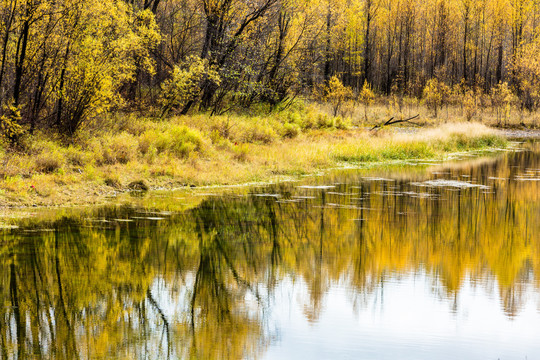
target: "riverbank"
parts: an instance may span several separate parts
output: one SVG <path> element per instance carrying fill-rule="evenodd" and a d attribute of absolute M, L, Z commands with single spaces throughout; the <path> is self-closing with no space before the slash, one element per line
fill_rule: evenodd
<path fill-rule="evenodd" d="M 284 125 L 279 136 L 274 125 L 251 119 L 250 125 L 237 121 L 227 128 L 226 119 L 215 119 L 215 124 L 197 124 L 196 116 L 168 122 L 125 123 L 124 129 L 113 134 L 79 140 L 77 144 L 64 145 L 50 140 L 35 140 L 25 153 L 4 151 L 1 157 L 3 165 L 0 183 L 0 208 L 102 204 L 120 193 L 136 190 L 172 189 L 213 185 L 226 185 L 272 181 L 314 173 L 331 168 L 370 163 L 418 159 L 445 159 L 452 153 L 492 148 L 505 148 L 508 144 L 503 134 L 480 124 L 468 123 L 446 124 L 408 134 L 397 133 L 390 129 L 374 132 L 363 129 L 348 129 L 336 125 L 323 129 L 309 129 L 293 134 L 295 130 Z"/>

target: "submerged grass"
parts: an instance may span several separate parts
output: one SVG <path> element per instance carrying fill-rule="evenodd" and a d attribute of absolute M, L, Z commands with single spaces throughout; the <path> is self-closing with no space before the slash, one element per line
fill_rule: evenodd
<path fill-rule="evenodd" d="M 44 136 L 37 136 L 23 151 L 17 152 L 0 149 L 0 206 L 12 206 L 90 204 L 102 202 L 109 195 L 129 190 L 129 184 L 143 180 L 153 189 L 161 188 L 168 189 L 185 186 L 224 185 L 263 181 L 280 176 L 296 176 L 351 163 L 357 164 L 414 159 L 440 159 L 453 152 L 506 147 L 505 138 L 483 125 L 471 123 L 447 124 L 409 134 L 401 134 L 385 129 L 375 133 L 359 128 L 345 130 L 344 120 L 329 119 L 322 115 L 306 111 L 302 119 L 294 111 L 265 118 L 244 116 L 230 117 L 210 117 L 201 115 L 178 117 L 166 122 L 131 117 L 114 120 L 114 126 L 100 132 L 84 134 L 68 146 Z"/>

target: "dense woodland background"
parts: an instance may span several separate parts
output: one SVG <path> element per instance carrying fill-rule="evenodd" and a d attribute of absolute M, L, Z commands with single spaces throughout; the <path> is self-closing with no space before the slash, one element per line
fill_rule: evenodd
<path fill-rule="evenodd" d="M 342 101 L 351 99 L 369 105 L 375 95 L 420 99 L 435 112 L 449 102 L 476 106 L 491 106 L 503 114 L 511 104 L 522 111 L 535 111 L 540 105 L 540 0 L 137 0 L 104 0 L 99 2 L 83 0 L 0 0 L 0 134 L 13 142 L 24 132 L 31 133 L 40 128 L 70 137 L 90 120 L 112 110 L 150 112 L 157 118 L 202 111 L 212 115 L 266 105 L 270 108 L 284 105 L 298 97 L 330 102 L 337 114 Z"/>

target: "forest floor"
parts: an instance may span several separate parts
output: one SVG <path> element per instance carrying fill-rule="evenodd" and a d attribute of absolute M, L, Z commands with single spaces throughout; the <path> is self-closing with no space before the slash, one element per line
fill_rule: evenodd
<path fill-rule="evenodd" d="M 121 120 L 115 119 L 115 130 L 98 136 L 89 129 L 85 136 L 71 142 L 53 141 L 47 136 L 35 138 L 20 151 L 0 150 L 0 209 L 105 204 L 120 194 L 136 190 L 165 190 L 218 185 L 250 184 L 291 179 L 333 168 L 371 164 L 385 164 L 408 160 L 433 159 L 444 160 L 456 153 L 486 149 L 503 149 L 509 145 L 504 132 L 476 123 L 464 122 L 430 126 L 413 131 L 396 131 L 393 127 L 371 132 L 368 128 L 342 124 L 340 118 L 319 117 L 314 120 L 319 126 L 310 126 L 268 118 L 239 118 L 191 116 L 175 118 L 169 121 L 143 120 L 130 118 Z"/>

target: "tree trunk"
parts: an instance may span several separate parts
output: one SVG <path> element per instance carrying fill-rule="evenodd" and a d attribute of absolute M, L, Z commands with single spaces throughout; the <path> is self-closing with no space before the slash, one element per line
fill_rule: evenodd
<path fill-rule="evenodd" d="M 328 4 L 327 18 L 326 21 L 326 42 L 325 55 L 324 53 L 325 58 L 324 75 L 324 80 L 326 83 L 330 80 L 331 66 L 331 54 L 330 56 L 331 48 L 331 12 L 330 1 Z"/>
<path fill-rule="evenodd" d="M 364 60 L 363 79 L 362 83 L 367 82 L 369 83 L 370 79 L 370 66 L 371 68 L 370 59 L 371 55 L 370 38 L 370 33 L 372 17 L 371 10 L 372 12 L 372 0 L 366 0 L 366 28 L 365 35 Z"/>
<path fill-rule="evenodd" d="M 17 46 L 16 60 L 15 67 L 15 81 L 13 95 L 14 101 L 14 105 L 17 107 L 20 103 L 20 97 L 22 80 L 25 62 L 26 57 L 26 53 L 28 42 L 28 36 L 30 24 L 30 20 L 29 17 L 30 13 L 30 9 L 27 9 L 27 18 L 24 22 L 22 27 Z"/>

